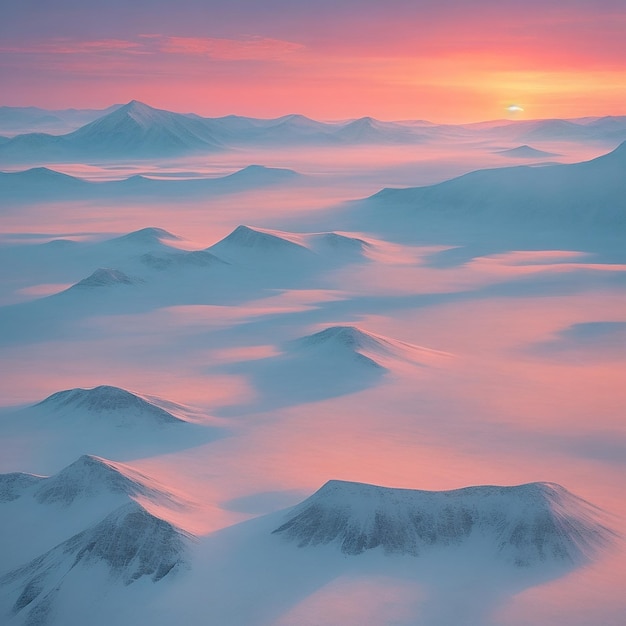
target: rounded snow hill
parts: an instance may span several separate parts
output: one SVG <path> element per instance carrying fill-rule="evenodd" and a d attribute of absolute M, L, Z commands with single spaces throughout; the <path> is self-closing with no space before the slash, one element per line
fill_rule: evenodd
<path fill-rule="evenodd" d="M 379 547 L 387 554 L 397 553 L 418 556 L 443 548 L 453 549 L 473 542 L 480 546 L 484 555 L 518 567 L 532 567 L 556 563 L 568 566 L 580 564 L 590 559 L 613 539 L 614 533 L 602 523 L 600 510 L 554 483 L 533 483 L 510 487 L 480 486 L 440 492 L 389 488 L 365 484 L 333 480 L 288 513 L 285 522 L 273 531 L 302 547 L 332 544 L 345 554 L 356 555 Z"/>
<path fill-rule="evenodd" d="M 165 241 L 177 241 L 181 238 L 163 229 L 155 227 L 147 227 L 145 228 L 131 232 L 125 235 L 109 240 L 109 243 L 113 242 L 141 246 L 163 243 Z"/>
<path fill-rule="evenodd" d="M 62 420 L 67 421 L 86 416 L 119 426 L 130 426 L 134 424 L 151 424 L 157 426 L 177 425 L 188 423 L 184 417 L 177 416 L 161 407 L 153 400 L 117 387 L 104 385 L 89 389 L 78 388 L 56 392 L 35 406 L 40 410 L 55 414 L 61 414 Z M 168 407 L 176 411 L 176 406 L 168 402 Z M 181 416 L 184 411 L 183 407 L 179 407 Z"/>
<path fill-rule="evenodd" d="M 307 353 L 311 356 L 316 354 L 333 358 L 348 357 L 365 364 L 378 368 L 392 367 L 394 361 L 401 361 L 424 365 L 428 365 L 450 356 L 448 353 L 428 349 L 372 333 L 350 325 L 343 325 L 329 327 L 319 332 L 294 340 L 290 345 L 292 354 Z"/>

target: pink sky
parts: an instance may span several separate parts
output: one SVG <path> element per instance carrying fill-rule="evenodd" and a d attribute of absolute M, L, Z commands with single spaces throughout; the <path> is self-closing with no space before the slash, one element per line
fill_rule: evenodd
<path fill-rule="evenodd" d="M 34 105 L 47 108 L 102 107 L 136 98 L 158 107 L 213 116 L 231 114 L 269 117 L 298 112 L 320 119 L 336 119 L 369 115 L 383 119 L 428 119 L 438 122 L 463 122 L 506 117 L 508 105 L 517 104 L 525 110 L 515 115 L 528 118 L 623 114 L 626 87 L 626 8 L 621 1 L 557 0 L 450 2 L 390 0 L 385 4 L 368 0 L 312 3 L 291 0 L 217 2 L 192 0 L 174 3 L 163 0 L 101 3 L 64 0 L 42 7 L 40 3 L 27 0 L 4 10 L 0 34 L 1 105 Z"/>

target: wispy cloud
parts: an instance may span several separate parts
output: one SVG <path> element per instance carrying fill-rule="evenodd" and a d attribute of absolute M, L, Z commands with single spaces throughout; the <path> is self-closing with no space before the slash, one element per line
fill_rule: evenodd
<path fill-rule="evenodd" d="M 239 39 L 162 36 L 158 34 L 143 34 L 138 36 L 138 40 L 112 39 L 86 40 L 77 40 L 57 38 L 35 44 L 20 46 L 0 47 L 0 52 L 16 54 L 79 55 L 100 55 L 104 54 L 133 55 L 167 54 L 201 56 L 226 61 L 254 60 L 267 61 L 279 60 L 305 49 L 303 45 L 283 40 L 253 36 Z"/>
<path fill-rule="evenodd" d="M 303 45 L 289 41 L 259 37 L 251 37 L 243 39 L 208 38 L 174 37 L 166 37 L 159 48 L 163 52 L 176 54 L 199 55 L 224 60 L 278 60 L 304 49 Z"/>
<path fill-rule="evenodd" d="M 110 53 L 145 54 L 148 52 L 142 43 L 127 40 L 117 39 L 85 40 L 76 40 L 61 38 L 54 39 L 34 44 L 23 46 L 0 47 L 0 51 L 4 53 L 23 54 L 71 54 Z"/>

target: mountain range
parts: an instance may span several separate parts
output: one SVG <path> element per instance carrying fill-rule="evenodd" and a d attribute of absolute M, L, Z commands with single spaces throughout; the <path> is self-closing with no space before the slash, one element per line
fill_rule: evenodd
<path fill-rule="evenodd" d="M 507 122 L 453 126 L 411 121 L 383 122 L 369 117 L 337 122 L 319 122 L 300 115 L 289 115 L 274 119 L 259 119 L 234 116 L 207 118 L 192 114 L 182 114 L 154 108 L 135 100 L 102 111 L 103 115 L 66 134 L 54 135 L 39 132 L 4 137 L 0 143 L 0 162 L 49 163 L 78 159 L 82 160 L 147 159 L 194 154 L 205 154 L 249 146 L 281 146 L 308 145 L 331 146 L 372 144 L 387 145 L 419 145 L 439 136 L 451 139 L 490 137 L 494 134 L 512 141 L 531 143 L 536 140 L 592 141 L 616 144 L 626 139 L 626 117 L 597 118 L 578 120 L 542 120 L 530 122 Z M 19 110 L 6 110 L 5 117 L 20 117 Z M 25 108 L 21 114 L 28 119 L 37 119 Z M 0 109 L 0 129 L 3 114 Z"/>

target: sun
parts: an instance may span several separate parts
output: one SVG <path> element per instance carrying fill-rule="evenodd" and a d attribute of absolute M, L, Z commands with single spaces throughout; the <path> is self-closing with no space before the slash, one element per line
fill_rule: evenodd
<path fill-rule="evenodd" d="M 514 113 L 523 112 L 524 108 L 519 105 L 515 104 L 511 104 L 505 108 L 510 113 Z"/>

